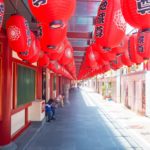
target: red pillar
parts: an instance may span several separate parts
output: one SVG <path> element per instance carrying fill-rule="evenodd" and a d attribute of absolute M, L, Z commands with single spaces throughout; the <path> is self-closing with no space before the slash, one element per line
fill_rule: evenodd
<path fill-rule="evenodd" d="M 36 92 L 37 90 L 36 95 L 37 100 L 38 99 L 42 99 L 42 69 L 43 68 L 39 67 L 37 69 L 37 87 Z"/>
<path fill-rule="evenodd" d="M 1 33 L 0 36 L 0 41 L 2 44 L 2 51 L 3 55 L 2 62 L 2 120 L 0 122 L 0 146 L 2 146 L 10 143 L 11 141 L 11 112 L 12 94 L 12 60 L 12 51 L 9 49 L 7 40 L 6 35 L 5 35 Z"/>
<path fill-rule="evenodd" d="M 59 94 L 59 85 L 60 87 L 59 82 L 59 76 L 57 74 L 56 79 L 56 96 L 60 95 Z"/>
<path fill-rule="evenodd" d="M 53 98 L 53 78 L 54 74 L 52 72 L 50 75 L 50 97 Z"/>
<path fill-rule="evenodd" d="M 60 88 L 60 91 L 61 95 L 63 91 L 62 88 L 62 77 L 61 75 L 59 79 L 60 81 L 60 86 L 59 84 Z"/>

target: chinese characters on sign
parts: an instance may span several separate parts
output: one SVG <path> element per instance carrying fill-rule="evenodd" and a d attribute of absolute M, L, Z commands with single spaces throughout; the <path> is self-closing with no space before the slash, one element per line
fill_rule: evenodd
<path fill-rule="evenodd" d="M 28 22 L 26 20 L 25 22 L 26 30 L 27 40 L 27 44 L 30 48 L 31 44 L 31 36 Z"/>
<path fill-rule="evenodd" d="M 39 6 L 43 5 L 47 4 L 47 0 L 32 0 L 32 2 L 33 6 L 37 7 L 41 7 Z"/>
<path fill-rule="evenodd" d="M 138 38 L 138 48 L 137 46 L 138 52 L 142 52 L 140 53 L 144 52 L 144 36 L 141 32 L 141 34 Z"/>
<path fill-rule="evenodd" d="M 105 19 L 104 21 L 105 17 L 105 13 L 104 12 L 100 13 L 97 17 L 97 23 L 100 24 L 104 24 Z"/>
<path fill-rule="evenodd" d="M 108 1 L 106 0 L 102 2 L 99 8 L 100 12 L 102 10 L 106 10 L 108 3 Z"/>
<path fill-rule="evenodd" d="M 3 17 L 4 13 L 4 3 L 0 3 L 0 26 L 2 26 Z"/>
<path fill-rule="evenodd" d="M 107 4 L 108 6 L 108 2 L 109 1 L 105 0 L 100 4 L 98 12 L 98 15 L 96 19 L 96 23 L 97 25 L 95 30 L 96 34 L 96 38 L 97 37 L 99 38 L 103 36 L 104 32 L 104 26 L 106 14 Z"/>
<path fill-rule="evenodd" d="M 136 0 L 137 6 L 137 11 L 138 13 L 143 15 L 148 14 L 150 14 L 150 0 Z"/>
<path fill-rule="evenodd" d="M 96 37 L 102 37 L 103 35 L 103 28 L 105 27 L 101 26 L 97 26 L 96 29 Z"/>

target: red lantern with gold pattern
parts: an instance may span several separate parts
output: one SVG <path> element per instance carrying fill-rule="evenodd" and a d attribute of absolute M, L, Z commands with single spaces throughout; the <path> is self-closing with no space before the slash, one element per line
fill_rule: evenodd
<path fill-rule="evenodd" d="M 102 67 L 103 74 L 104 73 L 108 71 L 111 70 L 110 64 L 104 64 Z"/>
<path fill-rule="evenodd" d="M 76 4 L 76 0 L 28 0 L 28 2 L 30 9 L 33 14 L 40 22 L 44 22 L 49 24 L 51 28 L 57 28 L 61 27 L 66 23 L 64 22 L 68 21 L 71 16 L 72 16 L 75 9 Z"/>
<path fill-rule="evenodd" d="M 95 56 L 96 60 L 96 62 L 99 64 L 97 65 L 107 63 L 105 62 L 109 60 L 107 59 L 106 61 L 104 57 L 103 59 L 103 54 L 101 52 L 101 48 L 98 48 L 97 44 L 95 43 L 94 43 L 90 46 L 92 46 L 92 50 Z"/>
<path fill-rule="evenodd" d="M 31 46 L 28 51 L 24 52 L 19 52 L 17 53 L 20 58 L 24 60 L 28 60 L 32 58 L 35 54 L 37 50 L 35 47 L 36 41 L 35 40 L 35 36 L 31 31 Z"/>
<path fill-rule="evenodd" d="M 96 19 L 95 34 L 95 36 L 97 44 L 98 44 L 105 48 L 110 48 L 117 47 L 119 43 L 120 43 L 123 38 L 125 34 L 126 28 L 126 23 L 122 14 L 120 0 L 102 0 L 102 1 L 99 7 L 98 12 Z"/>
<path fill-rule="evenodd" d="M 62 66 L 56 61 L 50 61 L 48 68 L 54 72 L 60 74 L 62 73 Z"/>
<path fill-rule="evenodd" d="M 38 66 L 41 67 L 48 67 L 49 63 L 50 63 L 49 60 L 48 56 L 46 54 L 42 54 L 44 55 L 40 57 L 38 61 Z"/>
<path fill-rule="evenodd" d="M 6 27 L 8 39 L 9 45 L 11 49 L 17 52 L 27 52 L 29 49 L 31 45 L 31 36 L 29 26 L 27 21 L 23 16 L 19 15 L 13 15 L 7 20 L 6 25 Z"/>
<path fill-rule="evenodd" d="M 64 52 L 60 59 L 57 61 L 62 65 L 66 65 L 72 62 L 73 60 L 73 50 L 71 44 L 70 45 L 69 41 L 65 40 L 64 42 L 65 46 Z"/>
<path fill-rule="evenodd" d="M 41 29 L 41 34 L 40 39 L 41 47 L 43 51 L 48 52 L 52 50 L 52 51 L 56 49 L 57 49 L 61 42 L 63 42 L 66 36 L 67 31 L 67 27 L 66 26 L 62 28 L 57 29 L 53 29 L 49 28 L 49 26 L 45 24 L 42 24 Z"/>
<path fill-rule="evenodd" d="M 56 49 L 52 49 L 52 50 L 48 52 L 48 55 L 51 60 L 57 60 L 61 58 L 63 54 L 65 49 L 65 45 L 63 41 Z"/>
<path fill-rule="evenodd" d="M 129 67 L 133 65 L 133 61 L 132 63 L 128 55 L 124 53 L 121 57 L 121 60 L 123 64 Z"/>
<path fill-rule="evenodd" d="M 32 63 L 37 62 L 40 56 L 40 53 L 41 49 L 39 39 L 35 38 L 35 40 L 32 46 L 33 47 L 34 55 L 33 57 L 28 60 L 31 64 Z"/>
<path fill-rule="evenodd" d="M 143 59 L 150 59 L 150 27 L 149 29 L 139 30 L 137 37 L 137 51 L 140 56 L 142 56 Z"/>
<path fill-rule="evenodd" d="M 146 28 L 150 28 L 150 1 L 148 0 L 121 0 L 121 5 L 123 14 L 126 20 L 130 25 L 135 27 L 138 28 L 142 28 L 142 29 Z"/>
<path fill-rule="evenodd" d="M 137 64 L 139 64 L 143 62 L 143 58 L 137 53 L 137 34 L 133 34 L 129 39 L 128 44 L 128 50 L 131 61 Z"/>
<path fill-rule="evenodd" d="M 112 49 L 110 48 L 102 48 L 101 46 L 97 46 L 100 47 L 98 49 L 102 57 L 105 61 L 110 61 L 115 60 L 116 54 L 112 52 Z"/>
<path fill-rule="evenodd" d="M 123 65 L 122 61 L 121 60 L 121 56 L 116 56 L 116 60 L 110 62 L 110 65 L 113 70 L 116 70 L 122 67 Z"/>
<path fill-rule="evenodd" d="M 96 68 L 98 66 L 98 62 L 96 61 L 98 57 L 98 53 L 95 53 L 92 48 L 92 46 L 89 46 L 86 50 L 85 61 L 86 65 L 92 68 Z"/>
<path fill-rule="evenodd" d="M 74 60 L 73 59 L 72 63 L 66 65 L 65 67 L 71 74 L 73 76 L 76 78 L 76 69 Z"/>
<path fill-rule="evenodd" d="M 114 53 L 117 55 L 123 54 L 128 48 L 128 40 L 129 38 L 126 34 L 124 37 L 118 46 L 118 47 L 113 48 L 112 51 Z"/>

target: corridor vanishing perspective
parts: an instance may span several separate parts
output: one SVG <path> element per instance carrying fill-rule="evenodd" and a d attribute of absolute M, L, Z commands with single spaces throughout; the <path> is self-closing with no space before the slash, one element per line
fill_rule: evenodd
<path fill-rule="evenodd" d="M 150 150 L 150 0 L 0 0 L 0 150 Z"/>
<path fill-rule="evenodd" d="M 134 140 L 137 139 L 132 136 L 122 127 L 117 124 L 109 115 L 105 113 L 105 109 L 100 106 L 104 103 L 99 95 L 93 92 L 89 91 L 85 89 L 72 89 L 70 93 L 70 98 L 69 96 L 70 103 L 63 108 L 59 108 L 57 111 L 57 120 L 49 123 L 45 123 L 43 127 L 40 131 L 28 145 L 25 149 L 28 150 L 35 150 L 33 149 L 42 150 L 118 150 L 139 149 L 137 150 L 143 149 L 139 141 Z"/>

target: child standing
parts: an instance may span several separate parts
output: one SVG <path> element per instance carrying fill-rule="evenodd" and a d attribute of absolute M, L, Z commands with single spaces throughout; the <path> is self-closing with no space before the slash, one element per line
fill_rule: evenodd
<path fill-rule="evenodd" d="M 50 122 L 52 115 L 51 103 L 50 100 L 49 100 L 46 105 L 45 107 L 46 115 L 46 121 L 49 122 Z"/>

